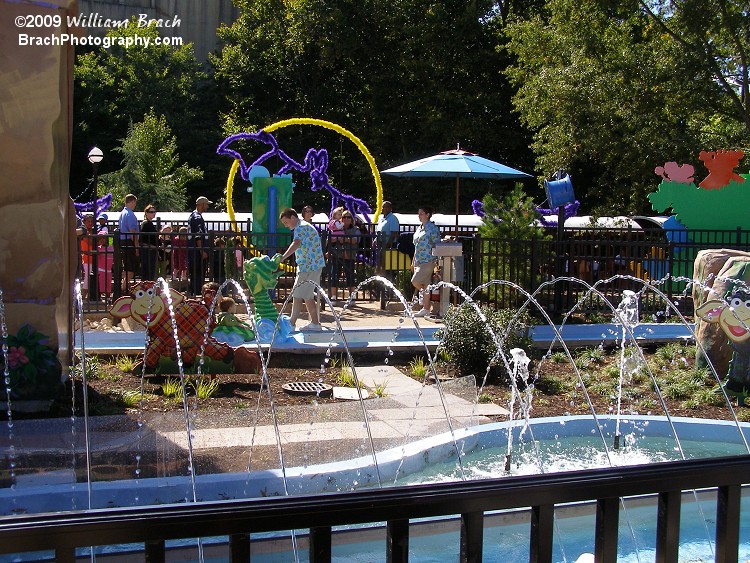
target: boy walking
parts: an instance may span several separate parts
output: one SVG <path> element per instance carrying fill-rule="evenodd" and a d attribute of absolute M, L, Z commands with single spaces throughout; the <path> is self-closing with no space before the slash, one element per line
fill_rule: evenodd
<path fill-rule="evenodd" d="M 290 317 L 290 322 L 293 328 L 301 312 L 303 301 L 310 315 L 310 323 L 303 327 L 301 331 L 321 331 L 318 308 L 314 298 L 315 285 L 304 282 L 309 280 L 319 285 L 322 271 L 325 266 L 325 260 L 322 253 L 320 237 L 314 226 L 306 221 L 300 219 L 295 209 L 287 208 L 281 211 L 279 218 L 283 225 L 293 232 L 293 241 L 281 257 L 282 262 L 294 253 L 298 269 L 293 291 L 292 313 Z"/>

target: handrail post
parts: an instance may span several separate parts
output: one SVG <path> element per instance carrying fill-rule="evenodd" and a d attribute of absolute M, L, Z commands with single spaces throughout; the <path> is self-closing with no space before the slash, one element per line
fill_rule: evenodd
<path fill-rule="evenodd" d="M 400 519 L 398 520 L 389 520 L 386 527 L 387 535 L 386 559 L 387 563 L 408 563 L 409 539 L 409 523 L 408 519 Z"/>
<path fill-rule="evenodd" d="M 484 516 L 483 512 L 470 512 L 461 515 L 460 563 L 481 563 L 483 555 L 483 536 Z"/>
<path fill-rule="evenodd" d="M 232 563 L 239 562 L 248 562 L 250 559 L 250 536 L 246 533 L 239 534 L 233 534 L 229 536 L 230 560 Z"/>
<path fill-rule="evenodd" d="M 530 545 L 530 555 L 529 559 L 530 563 L 550 563 L 552 560 L 552 552 L 554 521 L 554 505 L 548 504 L 532 507 L 531 514 Z"/>
<path fill-rule="evenodd" d="M 616 497 L 597 500 L 597 505 L 595 531 L 595 561 L 616 561 L 617 557 L 618 530 L 619 520 L 619 509 L 620 499 Z"/>
<path fill-rule="evenodd" d="M 310 529 L 309 554 L 309 559 L 311 563 L 330 563 L 332 555 L 332 547 L 331 536 L 332 528 L 329 526 L 315 527 Z"/>
<path fill-rule="evenodd" d="M 717 498 L 717 503 L 715 560 L 725 563 L 736 563 L 738 559 L 740 515 L 741 503 L 741 485 L 736 485 L 718 487 Z"/>
<path fill-rule="evenodd" d="M 678 559 L 679 542 L 680 516 L 681 490 L 658 493 L 658 501 L 655 563 L 677 563 Z"/>
<path fill-rule="evenodd" d="M 148 563 L 165 563 L 165 540 L 149 540 L 144 543 L 145 555 L 145 561 Z"/>

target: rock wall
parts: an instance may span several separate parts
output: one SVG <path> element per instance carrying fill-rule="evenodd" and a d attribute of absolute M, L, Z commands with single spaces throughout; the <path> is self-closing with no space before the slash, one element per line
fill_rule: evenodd
<path fill-rule="evenodd" d="M 733 288 L 735 279 L 743 280 L 750 285 L 750 277 L 746 272 L 750 271 L 747 267 L 750 263 L 750 253 L 732 249 L 712 249 L 699 252 L 694 263 L 693 279 L 698 280 L 704 283 L 705 289 L 697 284 L 693 286 L 692 295 L 695 309 L 710 299 L 724 298 Z M 696 317 L 696 339 L 703 347 L 715 368 L 718 375 L 722 377 L 729 372 L 729 363 L 732 357 L 733 349 L 728 343 L 728 339 L 719 324 L 705 322 Z M 706 367 L 708 363 L 699 346 L 695 362 L 698 367 Z"/>
<path fill-rule="evenodd" d="M 19 34 L 34 32 L 12 25 L 17 17 L 40 15 L 60 15 L 63 23 L 56 33 L 66 33 L 66 16 L 76 14 L 76 0 L 48 0 L 43 3 L 0 2 L 0 21 L 5 22 L 0 37 L 0 218 L 0 280 L 9 335 L 15 335 L 23 325 L 30 324 L 34 330 L 49 337 L 48 346 L 56 352 L 63 365 L 68 365 L 71 350 L 72 284 L 76 257 L 74 212 L 68 188 L 72 127 L 72 94 L 74 53 L 72 47 L 19 45 Z"/>

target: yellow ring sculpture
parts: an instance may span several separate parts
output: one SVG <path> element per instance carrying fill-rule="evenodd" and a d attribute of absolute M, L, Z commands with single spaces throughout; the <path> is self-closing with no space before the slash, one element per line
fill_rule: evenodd
<path fill-rule="evenodd" d="M 373 222 L 377 222 L 383 202 L 383 194 L 381 178 L 374 159 L 369 151 L 359 138 L 346 129 L 334 123 L 314 118 L 292 118 L 278 121 L 262 129 L 269 133 L 285 127 L 296 125 L 309 125 L 322 127 L 336 132 L 353 142 L 368 162 L 375 182 L 376 190 L 376 209 L 373 218 Z M 235 214 L 233 206 L 233 185 L 235 177 L 241 162 L 236 158 L 230 170 L 226 186 L 226 202 L 228 214 L 233 227 L 236 232 L 241 232 L 235 220 Z M 261 256 L 261 253 L 256 250 L 246 240 L 246 245 L 253 256 Z M 281 265 L 288 272 L 294 271 L 293 267 Z"/>

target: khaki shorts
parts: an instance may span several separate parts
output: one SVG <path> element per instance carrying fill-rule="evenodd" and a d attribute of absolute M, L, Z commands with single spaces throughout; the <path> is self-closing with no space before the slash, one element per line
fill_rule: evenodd
<path fill-rule="evenodd" d="M 298 272 L 295 281 L 294 288 L 292 294 L 293 298 L 297 298 L 307 300 L 313 299 L 316 287 L 310 283 L 302 283 L 308 280 L 320 285 L 320 283 L 322 268 L 314 271 L 306 272 Z"/>
<path fill-rule="evenodd" d="M 429 285 L 432 281 L 432 277 L 434 270 L 435 264 L 434 262 L 430 262 L 417 265 L 415 265 L 413 275 L 411 280 L 413 285 L 414 284 L 425 286 Z"/>

